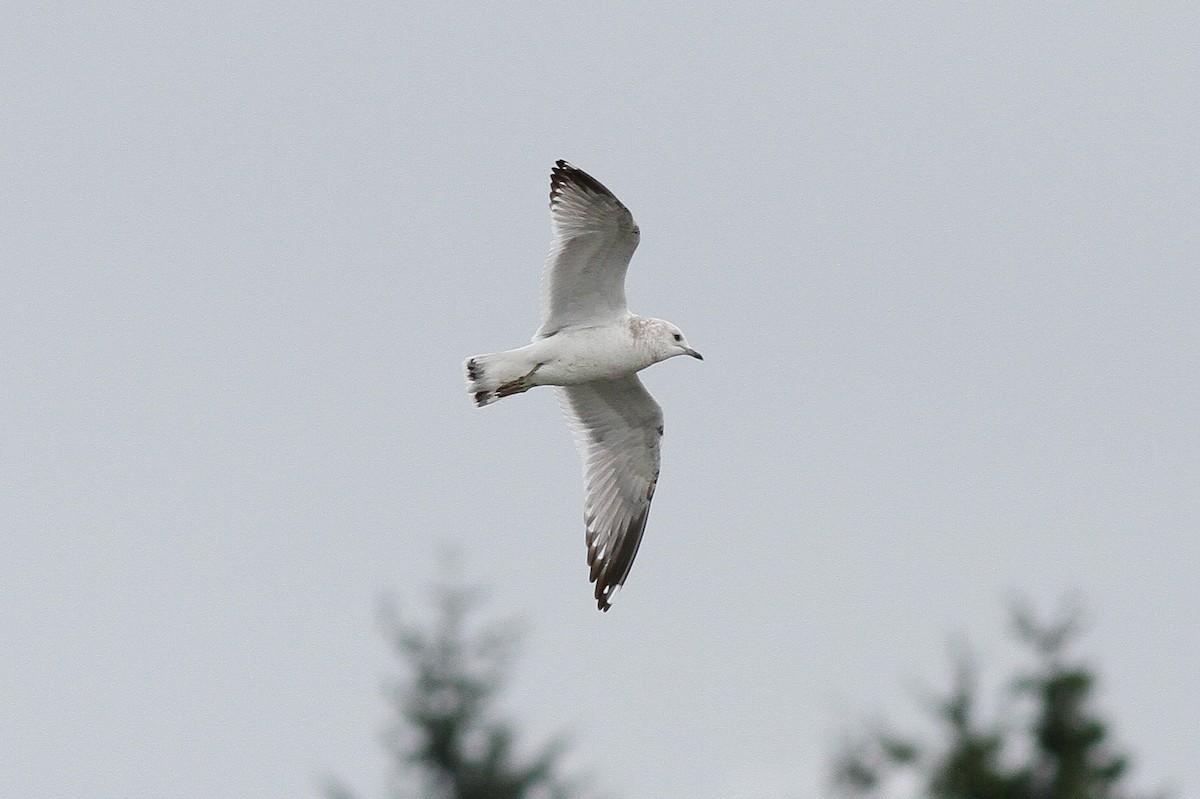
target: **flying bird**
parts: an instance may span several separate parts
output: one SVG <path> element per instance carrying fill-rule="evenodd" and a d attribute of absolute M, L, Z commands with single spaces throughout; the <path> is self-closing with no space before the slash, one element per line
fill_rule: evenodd
<path fill-rule="evenodd" d="M 599 609 L 607 612 L 618 588 L 624 584 L 642 540 L 660 468 L 660 442 L 663 431 L 662 410 L 635 373 L 655 363 L 683 354 L 702 360 L 702 356 L 688 344 L 679 328 L 666 321 L 630 313 L 623 284 L 629 263 L 640 239 L 640 231 L 628 209 L 605 186 L 577 167 L 559 159 L 551 172 L 550 207 L 554 238 L 542 278 L 542 324 L 530 344 L 517 349 L 471 357 L 465 363 L 467 387 L 477 407 L 540 385 L 554 385 L 583 463 L 587 559 Z"/>

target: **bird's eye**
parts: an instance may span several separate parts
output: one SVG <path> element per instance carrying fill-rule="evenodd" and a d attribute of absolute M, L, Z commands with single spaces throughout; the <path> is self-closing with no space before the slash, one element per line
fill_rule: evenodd
<path fill-rule="evenodd" d="M 676 342 L 681 342 L 682 338 L 681 334 L 677 333 L 676 332 L 673 336 L 673 337 Z"/>

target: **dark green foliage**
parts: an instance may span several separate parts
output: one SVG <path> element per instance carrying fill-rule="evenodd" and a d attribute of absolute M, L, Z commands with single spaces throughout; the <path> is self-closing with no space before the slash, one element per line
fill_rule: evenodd
<path fill-rule="evenodd" d="M 1033 709 L 1023 723 L 1011 725 L 979 719 L 974 667 L 969 657 L 960 656 L 951 690 L 933 705 L 933 714 L 944 737 L 940 744 L 926 745 L 884 731 L 846 745 L 835 766 L 834 783 L 842 795 L 864 799 L 880 795 L 889 780 L 903 774 L 916 775 L 922 787 L 920 796 L 936 799 L 1133 799 L 1134 795 L 1122 789 L 1121 782 L 1128 769 L 1128 757 L 1113 750 L 1108 729 L 1090 707 L 1095 678 L 1089 668 L 1068 658 L 1066 649 L 1077 633 L 1078 612 L 1066 611 L 1058 621 L 1040 624 L 1027 609 L 1014 611 L 1014 626 L 1018 639 L 1034 653 L 1034 665 L 1013 683 L 1005 698 Z"/>
<path fill-rule="evenodd" d="M 405 799 L 414 795 L 429 799 L 568 799 L 579 792 L 557 774 L 565 745 L 561 739 L 550 742 L 533 755 L 524 758 L 518 751 L 514 725 L 497 717 L 495 705 L 504 686 L 519 636 L 511 624 L 474 625 L 473 620 L 479 604 L 477 593 L 459 585 L 447 585 L 436 591 L 437 619 L 426 628 L 402 622 L 393 611 L 385 613 L 387 630 L 405 670 L 389 691 L 396 720 L 385 739 L 400 783 L 421 784 L 421 790 L 396 788 L 392 799 Z M 343 786 L 327 787 L 326 799 L 354 799 Z"/>
<path fill-rule="evenodd" d="M 1057 623 L 1040 626 L 1027 610 L 1015 612 L 1015 626 L 1021 638 L 1037 652 L 1040 662 L 1034 671 L 1018 679 L 1015 690 L 1033 700 L 1039 711 L 1031 730 L 1040 761 L 1024 775 L 1036 795 L 1076 799 L 1117 799 L 1128 795 L 1118 790 L 1118 785 L 1127 770 L 1128 758 L 1113 751 L 1108 742 L 1108 732 L 1104 723 L 1092 714 L 1088 705 L 1095 678 L 1084 666 L 1066 662 L 1063 650 L 1077 632 L 1077 614 L 1069 615 Z"/>

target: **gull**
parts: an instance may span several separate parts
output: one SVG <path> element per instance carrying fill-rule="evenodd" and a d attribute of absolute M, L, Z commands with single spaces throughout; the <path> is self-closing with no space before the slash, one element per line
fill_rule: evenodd
<path fill-rule="evenodd" d="M 584 516 L 588 563 L 598 608 L 607 612 L 616 592 L 625 582 L 641 542 L 660 469 L 660 442 L 663 432 L 663 411 L 635 374 L 650 365 L 682 354 L 703 360 L 688 344 L 679 328 L 667 321 L 633 314 L 628 310 L 624 286 L 627 268 L 640 239 L 640 231 L 627 207 L 601 183 L 568 162 L 559 159 L 551 172 L 550 207 L 554 238 L 542 278 L 542 324 L 530 344 L 514 350 L 474 356 L 465 362 L 468 391 L 479 408 L 540 385 L 554 385 L 581 458 L 586 492 Z"/>

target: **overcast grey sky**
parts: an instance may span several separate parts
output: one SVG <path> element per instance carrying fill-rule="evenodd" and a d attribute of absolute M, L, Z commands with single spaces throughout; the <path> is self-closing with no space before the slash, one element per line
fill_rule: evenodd
<path fill-rule="evenodd" d="M 1102 671 L 1101 704 L 1136 757 L 1136 783 L 1200 797 L 1200 375 L 1200 141 L 1199 12 L 1194 4 L 1024 6 L 740 4 L 738 11 L 670 3 L 504 4 L 17 4 L 0 27 L 0 527 L 5 555 L 0 560 L 0 795 L 130 799 L 313 796 L 328 772 L 377 797 L 384 780 L 382 681 L 393 665 L 374 618 L 376 597 L 389 589 L 414 611 L 447 543 L 493 588 L 491 611 L 528 620 L 530 634 L 510 700 L 532 737 L 565 727 L 576 732 L 575 761 L 623 799 L 816 796 L 838 731 L 876 709 L 912 722 L 912 685 L 944 679 L 950 635 L 968 632 L 995 683 L 1018 662 L 1004 635 L 1005 598 L 1022 591 L 1044 608 L 1073 592 L 1089 604 L 1091 629 L 1080 648 Z M 623 198 L 643 228 L 628 287 L 633 310 L 677 322 L 706 361 L 674 360 L 644 374 L 667 415 L 663 472 L 640 557 L 611 613 L 597 613 L 585 575 L 580 465 L 549 389 L 476 410 L 463 390 L 463 358 L 524 343 L 537 327 L 537 284 L 549 242 L 548 169 L 560 157 L 586 169 Z"/>

